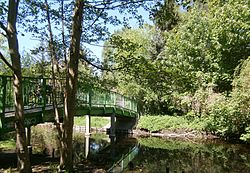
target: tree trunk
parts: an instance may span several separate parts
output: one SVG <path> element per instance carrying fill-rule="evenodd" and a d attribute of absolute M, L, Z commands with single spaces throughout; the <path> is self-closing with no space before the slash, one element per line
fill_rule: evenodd
<path fill-rule="evenodd" d="M 67 171 L 73 171 L 73 147 L 72 143 L 73 129 L 73 119 L 75 114 L 76 106 L 77 79 L 78 75 L 78 64 L 79 60 L 80 44 L 82 29 L 83 12 L 84 0 L 76 0 L 75 5 L 73 19 L 71 39 L 70 48 L 70 54 L 67 66 L 66 89 L 65 95 L 65 99 L 64 112 L 65 112 L 63 126 L 64 129 L 63 134 L 63 143 L 62 148 L 63 154 L 61 158 L 60 159 L 60 167 L 64 167 Z"/>
<path fill-rule="evenodd" d="M 52 84 L 53 86 L 52 91 L 53 107 L 55 115 L 55 119 L 56 123 L 60 124 L 59 119 L 59 114 L 57 100 L 56 83 L 56 79 L 59 74 L 59 70 L 57 57 L 55 48 L 54 43 L 52 30 L 51 26 L 50 15 L 49 8 L 47 0 L 45 0 L 46 10 L 48 26 L 49 38 L 49 53 L 51 57 L 52 75 Z"/>
<path fill-rule="evenodd" d="M 18 160 L 17 166 L 20 173 L 28 173 L 32 172 L 31 167 L 30 160 L 27 148 L 25 132 L 24 119 L 24 107 L 23 103 L 22 86 L 22 79 L 21 66 L 19 50 L 17 37 L 16 22 L 17 17 L 19 0 L 9 0 L 8 17 L 7 33 L 8 37 L 8 41 L 9 49 L 12 65 L 14 70 L 13 79 L 14 98 L 15 100 L 15 118 L 16 140 L 16 149 Z"/>
<path fill-rule="evenodd" d="M 46 16 L 48 24 L 49 40 L 49 53 L 51 57 L 52 75 L 52 91 L 53 107 L 55 118 L 55 124 L 58 134 L 58 138 L 60 141 L 59 145 L 60 153 L 60 157 L 62 157 L 62 136 L 63 134 L 61 126 L 59 113 L 57 100 L 56 81 L 57 76 L 59 76 L 59 70 L 58 61 L 54 44 L 53 35 L 51 25 L 50 14 L 49 10 L 49 6 L 47 0 L 45 0 L 46 10 Z M 62 87 L 60 82 L 60 87 Z"/>

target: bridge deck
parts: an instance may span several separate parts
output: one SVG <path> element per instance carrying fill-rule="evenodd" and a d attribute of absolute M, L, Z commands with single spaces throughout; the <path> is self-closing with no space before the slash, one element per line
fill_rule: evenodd
<path fill-rule="evenodd" d="M 88 89 L 84 88 L 84 85 L 80 85 L 77 94 L 77 105 L 76 116 L 90 115 L 99 116 L 109 116 L 113 114 L 116 116 L 124 116 L 134 118 L 137 116 L 137 103 L 132 99 L 121 95 L 115 92 L 105 90 L 95 89 Z M 47 78 L 39 78 L 23 77 L 23 95 L 24 103 L 25 125 L 30 126 L 45 122 L 54 122 L 54 116 L 52 102 L 52 92 L 51 79 Z M 0 126 L 0 133 L 14 130 L 14 108 L 13 85 L 13 81 L 11 76 L 0 76 L 0 119 L 1 117 Z M 56 89 L 58 106 L 60 115 L 63 117 L 63 95 L 64 95 L 62 86 L 65 80 L 57 80 L 57 85 Z"/>

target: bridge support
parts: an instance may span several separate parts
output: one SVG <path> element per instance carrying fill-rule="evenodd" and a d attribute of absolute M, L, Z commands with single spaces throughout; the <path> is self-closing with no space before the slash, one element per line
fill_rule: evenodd
<path fill-rule="evenodd" d="M 31 140 L 31 127 L 29 126 L 25 128 L 26 134 L 26 140 L 28 151 L 29 154 L 32 155 L 32 151 Z"/>
<path fill-rule="evenodd" d="M 133 128 L 135 127 L 137 120 L 136 118 L 121 117 L 117 117 L 116 120 L 115 126 L 116 130 L 116 133 L 121 133 L 132 134 L 133 132 Z"/>
<path fill-rule="evenodd" d="M 86 124 L 85 127 L 85 136 L 89 136 L 90 134 L 91 123 L 91 119 L 90 115 L 85 115 Z"/>
<path fill-rule="evenodd" d="M 115 126 L 116 118 L 114 112 L 111 116 L 111 120 L 110 133 L 109 135 L 111 136 L 115 136 Z"/>
<path fill-rule="evenodd" d="M 85 134 L 85 158 L 87 159 L 89 153 L 89 149 L 90 147 L 89 142 L 90 136 L 88 135 L 86 136 Z"/>

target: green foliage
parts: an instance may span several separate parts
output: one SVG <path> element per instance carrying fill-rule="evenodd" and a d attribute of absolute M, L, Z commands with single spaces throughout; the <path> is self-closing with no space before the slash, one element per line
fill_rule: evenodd
<path fill-rule="evenodd" d="M 176 128 L 181 128 L 181 123 L 184 128 L 193 128 L 210 131 L 228 139 L 239 139 L 242 134 L 248 134 L 247 127 L 249 127 L 249 97 L 250 93 L 249 88 L 249 67 L 246 62 L 250 54 L 250 27 L 249 18 L 250 20 L 249 2 L 237 0 L 231 0 L 226 2 L 218 1 L 196 1 L 190 9 L 186 12 L 179 14 L 178 20 L 178 24 L 163 33 L 152 26 L 144 26 L 143 28 L 130 30 L 125 29 L 116 33 L 113 38 L 119 36 L 118 42 L 111 39 L 108 44 L 114 47 L 107 51 L 105 57 L 112 57 L 112 63 L 117 66 L 124 65 L 126 67 L 114 74 L 118 83 L 117 90 L 129 93 L 141 101 L 140 108 L 145 112 L 151 114 L 157 114 L 180 115 L 189 114 L 185 118 L 167 117 L 161 117 L 162 122 L 155 117 L 145 118 L 140 119 L 139 127 L 147 129 L 150 131 L 159 131 L 163 129 Z M 156 22 L 162 26 L 168 26 L 169 19 L 164 17 L 165 14 L 164 9 L 160 8 L 156 12 Z M 189 0 L 187 6 L 191 5 Z"/>
<path fill-rule="evenodd" d="M 13 139 L 7 139 L 5 140 L 1 140 L 0 143 L 0 150 L 4 150 L 15 149 L 16 145 L 16 141 Z"/>
<path fill-rule="evenodd" d="M 245 129 L 245 133 L 243 133 L 240 137 L 240 139 L 249 143 L 250 143 L 250 127 L 246 127 Z"/>
<path fill-rule="evenodd" d="M 179 86 L 181 90 L 194 91 L 202 87 L 206 87 L 211 83 L 217 85 L 216 90 L 221 91 L 230 91 L 231 87 L 231 82 L 233 78 L 234 69 L 239 65 L 240 61 L 246 59 L 249 54 L 248 41 L 249 43 L 249 23 L 247 22 L 249 18 L 249 11 L 247 6 L 243 1 L 242 3 L 234 2 L 226 3 L 221 6 L 215 3 L 211 2 L 207 5 L 208 10 L 200 9 L 197 7 L 192 8 L 190 12 L 183 15 L 181 24 L 171 32 L 166 33 L 166 46 L 163 52 L 164 56 L 164 60 L 161 64 L 166 66 L 171 69 L 174 85 Z M 240 49 L 243 53 L 240 53 Z"/>
<path fill-rule="evenodd" d="M 156 9 L 152 10 L 152 17 L 154 22 L 159 29 L 160 27 L 160 30 L 165 31 L 167 30 L 168 31 L 172 29 L 178 24 L 179 16 L 177 8 L 180 6 L 177 6 L 176 0 L 165 0 L 164 3 L 159 5 L 158 9 Z"/>
<path fill-rule="evenodd" d="M 158 132 L 164 130 L 169 130 L 176 131 L 181 130 L 190 131 L 194 130 L 201 131 L 205 129 L 206 125 L 204 122 L 197 118 L 198 119 L 194 119 L 190 120 L 186 117 L 180 116 L 171 116 L 163 115 L 161 116 L 142 116 L 139 121 L 138 124 L 137 128 L 150 131 L 151 132 Z"/>
<path fill-rule="evenodd" d="M 31 139 L 31 143 L 36 144 L 38 145 L 34 145 L 33 148 L 34 152 L 39 153 L 44 153 L 45 151 L 49 153 L 51 153 L 53 149 L 57 150 L 59 149 L 58 146 L 59 146 L 58 143 L 57 131 L 56 129 L 51 126 L 53 125 L 48 125 L 47 127 L 45 126 L 38 126 L 32 127 Z"/>
<path fill-rule="evenodd" d="M 241 69 L 239 73 L 235 78 L 233 82 L 234 88 L 230 96 L 230 97 L 225 96 L 221 96 L 216 100 L 213 101 L 209 106 L 208 116 L 210 116 L 210 121 L 208 129 L 226 138 L 234 138 L 238 139 L 241 137 L 242 140 L 248 141 L 248 137 L 250 120 L 250 115 L 249 111 L 250 101 L 249 103 L 250 97 L 249 78 L 250 74 L 249 67 L 250 67 L 249 58 L 241 65 Z"/>

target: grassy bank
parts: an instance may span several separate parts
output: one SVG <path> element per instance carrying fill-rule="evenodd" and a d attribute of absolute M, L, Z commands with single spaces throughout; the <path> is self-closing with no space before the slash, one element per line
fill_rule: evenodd
<path fill-rule="evenodd" d="M 191 131 L 193 130 L 198 131 L 202 131 L 206 130 L 206 122 L 198 118 L 190 118 L 183 116 L 172 116 L 162 115 L 159 115 L 155 116 L 142 116 L 139 121 L 137 127 L 138 129 L 145 130 L 151 132 L 159 132 L 164 130 L 173 131 L 180 131 L 178 130 L 185 131 Z"/>
<path fill-rule="evenodd" d="M 111 121 L 105 117 L 91 117 L 91 127 L 101 128 L 102 127 L 106 125 Z M 86 121 L 85 118 L 86 117 L 74 117 L 74 125 L 83 126 L 85 126 Z"/>

